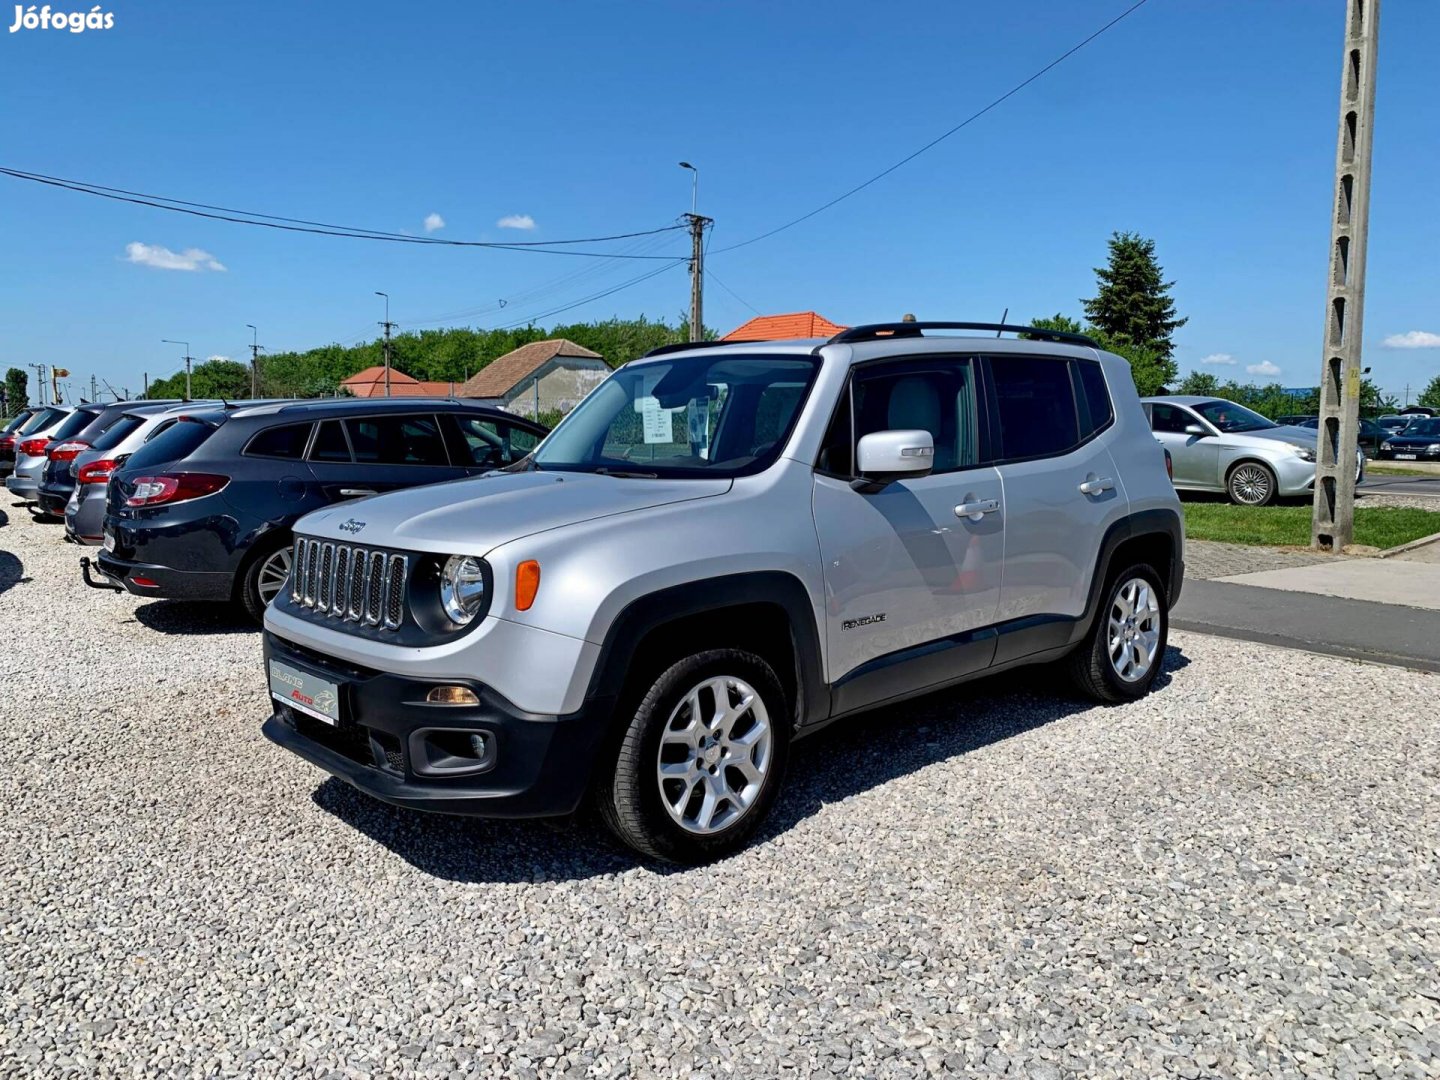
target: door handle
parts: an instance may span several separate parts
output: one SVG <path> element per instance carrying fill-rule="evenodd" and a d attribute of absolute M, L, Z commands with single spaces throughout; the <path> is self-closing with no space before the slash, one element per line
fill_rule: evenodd
<path fill-rule="evenodd" d="M 1109 477 L 1088 479 L 1079 485 L 1079 491 L 1086 495 L 1096 495 L 1114 488 L 1114 480 Z"/>
<path fill-rule="evenodd" d="M 377 491 L 370 489 L 346 488 L 341 488 L 339 493 L 341 497 L 348 498 L 376 495 Z"/>
<path fill-rule="evenodd" d="M 954 508 L 954 512 L 957 517 L 978 521 L 986 514 L 998 511 L 1000 502 L 996 499 L 981 499 L 961 503 Z"/>

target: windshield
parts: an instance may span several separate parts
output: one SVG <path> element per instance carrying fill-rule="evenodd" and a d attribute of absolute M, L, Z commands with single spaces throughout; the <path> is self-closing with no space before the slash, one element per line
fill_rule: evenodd
<path fill-rule="evenodd" d="M 1221 400 L 1213 400 L 1194 405 L 1191 408 L 1223 433 L 1246 432 L 1273 428 L 1278 426 L 1260 414 L 1232 402 Z"/>
<path fill-rule="evenodd" d="M 816 357 L 740 354 L 719 347 L 698 356 L 630 365 L 617 371 L 595 390 L 543 441 L 529 461 L 532 467 L 544 470 L 579 471 L 651 477 L 731 477 L 758 472 L 768 466 L 780 453 L 811 386 L 820 361 Z"/>
<path fill-rule="evenodd" d="M 1432 438 L 1440 436 L 1440 419 L 1418 419 L 1411 422 L 1400 434 L 1406 437 L 1419 437 Z"/>

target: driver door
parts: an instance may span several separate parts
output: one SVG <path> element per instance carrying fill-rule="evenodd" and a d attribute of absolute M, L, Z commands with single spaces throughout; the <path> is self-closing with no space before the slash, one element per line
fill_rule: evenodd
<path fill-rule="evenodd" d="M 1174 483 L 1179 486 L 1213 489 L 1220 487 L 1218 441 L 1214 435 L 1199 435 L 1187 433 L 1186 428 L 1195 425 L 1210 430 L 1194 413 L 1175 405 L 1156 402 L 1147 405 L 1151 418 L 1151 427 L 1156 438 L 1171 454 Z"/>
<path fill-rule="evenodd" d="M 849 401 L 836 416 L 819 461 L 813 487 L 813 512 L 824 566 L 829 682 L 850 685 L 841 707 L 859 708 L 893 695 L 896 684 L 913 689 L 988 666 L 994 651 L 994 636 L 968 634 L 993 624 L 998 608 L 1004 550 L 1004 494 L 997 469 L 981 465 L 981 414 L 977 408 L 976 369 L 970 357 L 911 358 L 856 366 Z M 855 442 L 874 431 L 929 430 L 935 445 L 935 468 L 929 475 L 893 481 L 874 491 L 852 484 Z M 889 676 L 908 660 L 909 675 Z M 959 506 L 985 507 L 962 515 Z"/>

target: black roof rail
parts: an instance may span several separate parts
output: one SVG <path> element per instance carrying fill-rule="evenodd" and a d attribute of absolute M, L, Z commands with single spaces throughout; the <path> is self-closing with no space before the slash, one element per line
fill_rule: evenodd
<path fill-rule="evenodd" d="M 954 330 L 1003 333 L 1027 334 L 1037 339 L 1097 348 L 1101 348 L 1095 340 L 1085 335 L 1034 327 L 996 323 L 915 321 L 860 325 L 844 330 L 832 337 L 828 343 L 851 343 L 907 337 L 921 337 L 924 330 Z"/>
<path fill-rule="evenodd" d="M 765 340 L 726 340 L 715 339 L 706 341 L 696 342 L 675 343 L 658 346 L 644 354 L 642 358 L 647 358 L 676 352 L 717 347 L 744 345 L 753 346 L 767 344 Z"/>

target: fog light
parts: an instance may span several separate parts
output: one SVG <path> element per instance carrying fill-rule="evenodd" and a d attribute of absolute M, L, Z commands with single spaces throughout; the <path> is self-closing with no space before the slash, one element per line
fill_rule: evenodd
<path fill-rule="evenodd" d="M 483 761 L 487 758 L 488 744 L 485 734 L 470 734 L 469 739 L 470 747 L 476 759 Z"/>
<path fill-rule="evenodd" d="M 438 686 L 431 689 L 427 694 L 427 702 L 436 704 L 470 706 L 479 704 L 478 696 L 468 688 L 460 686 Z"/>

